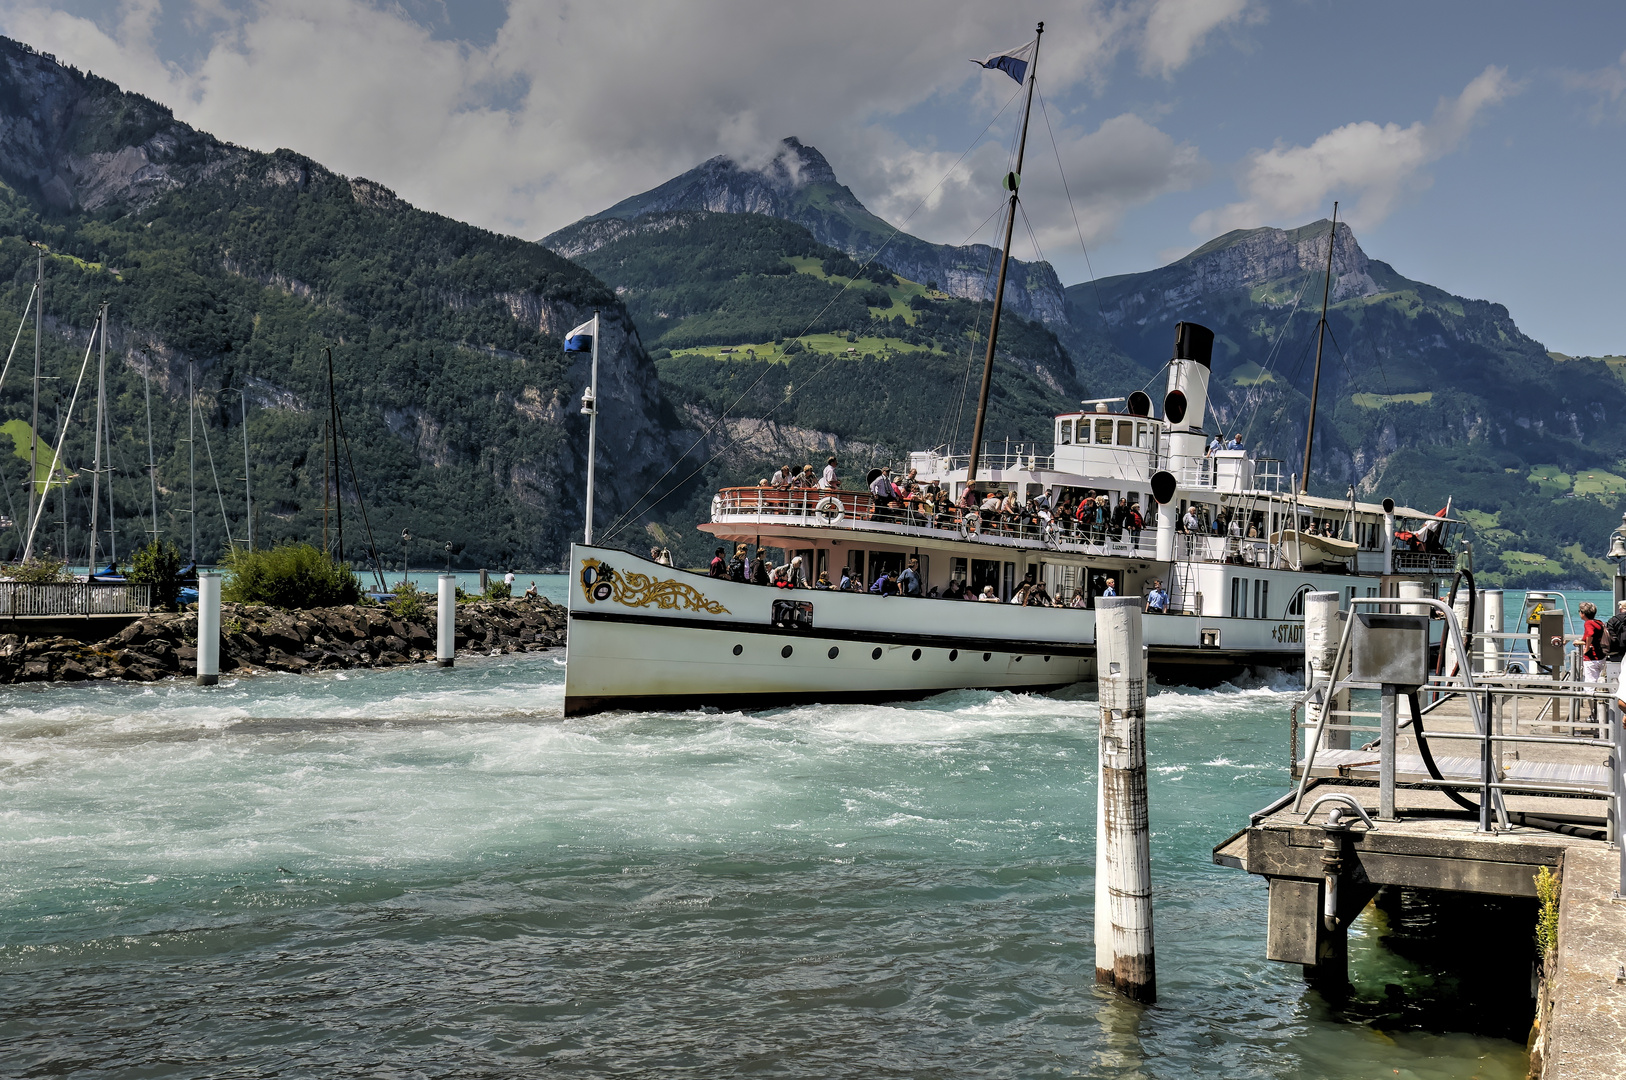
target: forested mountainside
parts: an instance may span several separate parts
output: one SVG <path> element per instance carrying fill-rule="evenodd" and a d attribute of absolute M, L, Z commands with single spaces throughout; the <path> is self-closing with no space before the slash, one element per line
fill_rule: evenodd
<path fill-rule="evenodd" d="M 247 433 L 258 541 L 320 540 L 323 511 L 323 435 L 329 391 L 325 349 L 332 349 L 334 386 L 373 534 L 387 561 L 400 565 L 403 528 L 414 537 L 405 555 L 422 565 L 443 564 L 447 542 L 458 566 L 535 565 L 558 558 L 581 524 L 586 421 L 578 414 L 587 361 L 564 357 L 559 335 L 602 307 L 600 455 L 600 517 L 631 502 L 664 468 L 676 424 L 623 306 L 592 274 L 538 245 L 417 210 L 370 180 L 342 177 L 291 151 L 262 154 L 231 146 L 177 122 L 166 108 L 0 38 L 0 326 L 15 330 L 36 275 L 36 244 L 47 250 L 41 439 L 54 444 L 73 395 L 96 306 L 111 304 L 109 396 L 118 549 L 127 553 L 151 528 L 143 380 L 150 374 L 161 533 L 189 550 L 186 381 L 192 372 L 203 427 L 196 441 L 198 556 L 208 562 L 245 534 L 240 392 L 249 398 Z M 16 522 L 26 503 L 32 331 L 0 389 L 5 515 Z M 85 557 L 95 361 L 65 439 L 69 557 Z M 355 559 L 362 546 L 362 521 L 345 468 L 346 553 Z M 0 531 L 0 558 L 14 557 L 22 544 L 20 527 Z M 61 549 L 61 526 L 41 527 L 41 543 Z"/>
<path fill-rule="evenodd" d="M 1595 586 L 1610 569 L 1601 557 L 1608 531 L 1618 524 L 1626 481 L 1626 383 L 1606 361 L 1558 357 L 1520 331 L 1503 305 L 1456 296 L 1408 278 L 1364 253 L 1347 225 L 1338 226 L 1311 487 L 1317 493 L 1338 496 L 1349 488 L 1435 509 L 1448 499 L 1472 521 L 1480 575 L 1497 584 L 1536 586 L 1568 581 Z M 1300 468 L 1330 230 L 1323 220 L 1294 230 L 1258 229 L 1228 233 L 1164 268 L 1072 286 L 1068 291 L 1070 325 L 1104 334 L 1127 355 L 1160 364 L 1178 320 L 1199 321 L 1217 331 L 1213 392 L 1216 423 L 1243 434 L 1259 452 L 1284 458 L 1289 472 Z"/>
<path fill-rule="evenodd" d="M 897 463 L 912 450 L 951 444 L 963 452 L 970 439 L 992 305 L 960 299 L 895 273 L 877 260 L 864 268 L 845 253 L 821 243 L 802 225 L 756 213 L 657 210 L 607 230 L 602 220 L 577 225 L 552 238 L 618 292 L 655 356 L 663 390 L 688 422 L 711 433 L 686 470 L 708 463 L 688 505 L 656 508 L 661 538 L 694 556 L 709 538 L 688 535 L 715 487 L 754 483 L 784 463 L 822 465 L 826 455 L 837 454 L 850 478 L 879 463 Z M 1007 311 L 1002 317 L 986 441 L 1049 445 L 1052 415 L 1073 407 L 1092 382 L 1047 326 Z M 598 234 L 589 250 L 572 242 L 588 229 Z"/>

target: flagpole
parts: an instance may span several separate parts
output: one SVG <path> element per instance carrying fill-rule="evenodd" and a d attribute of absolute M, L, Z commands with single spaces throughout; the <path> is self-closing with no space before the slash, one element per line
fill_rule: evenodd
<path fill-rule="evenodd" d="M 1018 205 L 1018 191 L 1036 77 L 1039 46 L 1044 24 L 1040 22 L 1037 26 L 1034 50 L 1028 73 L 1028 93 L 1014 171 L 1007 175 L 1005 183 L 1011 192 L 999 274 L 993 306 L 967 473 L 967 486 L 975 482 L 984 428 L 1004 292 L 1006 284 L 1014 226 Z"/>
<path fill-rule="evenodd" d="M 593 523 L 596 444 L 597 396 L 597 383 L 600 329 L 599 324 L 600 314 L 596 309 L 593 321 L 590 385 L 584 398 L 583 411 L 589 415 L 589 441 L 586 478 L 585 543 L 589 545 L 593 544 Z"/>

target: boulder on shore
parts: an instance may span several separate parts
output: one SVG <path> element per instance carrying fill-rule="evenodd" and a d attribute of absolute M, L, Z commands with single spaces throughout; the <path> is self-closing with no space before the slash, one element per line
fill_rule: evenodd
<path fill-rule="evenodd" d="M 432 608 L 420 618 L 400 618 L 384 607 L 355 605 L 307 610 L 285 610 L 262 605 L 223 603 L 221 614 L 220 672 L 291 671 L 309 672 L 356 667 L 376 667 L 435 660 L 436 616 Z M 66 637 L 0 633 L 0 683 L 121 679 L 146 683 L 168 676 L 187 676 L 196 672 L 196 610 L 146 615 L 103 641 L 87 644 Z M 470 602 L 457 607 L 455 649 L 483 654 L 539 651 L 564 645 L 568 618 L 565 608 L 544 598 Z"/>

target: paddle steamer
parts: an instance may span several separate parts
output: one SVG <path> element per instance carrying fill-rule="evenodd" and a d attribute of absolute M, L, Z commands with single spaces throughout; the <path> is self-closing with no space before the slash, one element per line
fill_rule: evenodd
<path fill-rule="evenodd" d="M 1112 587 L 1118 595 L 1148 594 L 1154 578 L 1168 589 L 1168 608 L 1143 615 L 1151 672 L 1178 683 L 1212 683 L 1255 666 L 1295 667 L 1303 662 L 1304 596 L 1331 589 L 1348 598 L 1413 593 L 1456 568 L 1447 545 L 1454 520 L 1408 508 L 1311 497 L 1284 480 L 1281 462 L 1234 449 L 1211 452 L 1205 417 L 1214 334 L 1195 323 L 1179 323 L 1159 416 L 1146 393 L 1083 403 L 1086 409 L 1054 416 L 1052 444 L 989 457 L 981 452 L 1038 54 L 1038 37 L 1026 47 L 979 62 L 1027 82 L 1028 102 L 1013 171 L 1004 178 L 1010 197 L 970 455 L 913 452 L 907 464 L 920 484 L 938 483 L 956 503 L 966 491 L 1012 493 L 1024 503 L 1047 491 L 1057 500 L 1093 495 L 1139 504 L 1150 520 L 1145 529 L 1075 530 L 1060 522 L 1014 522 L 958 512 L 927 517 L 878 505 L 869 491 L 730 488 L 717 492 L 705 530 L 723 541 L 800 555 L 809 580 L 847 570 L 861 588 L 917 559 L 925 598 L 758 586 L 683 571 L 592 543 L 592 435 L 589 441 L 587 544 L 573 546 L 565 711 L 764 706 L 919 697 L 954 689 L 1045 690 L 1094 677 L 1094 599 Z M 1030 576 L 1062 607 L 1009 604 Z M 1002 604 L 929 598 L 952 585 L 981 593 L 990 586 Z M 596 318 L 570 335 L 566 349 L 596 348 Z M 1313 443 L 1315 392 L 1312 388 L 1304 473 Z M 1396 549 L 1397 523 L 1416 539 Z M 593 412 L 597 374 L 583 410 Z"/>

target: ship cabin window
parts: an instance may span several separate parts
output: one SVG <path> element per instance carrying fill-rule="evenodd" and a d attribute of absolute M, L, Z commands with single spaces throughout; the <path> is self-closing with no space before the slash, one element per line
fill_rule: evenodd
<path fill-rule="evenodd" d="M 1127 447 L 1134 446 L 1133 435 L 1134 426 L 1133 421 L 1123 420 L 1117 422 L 1117 445 Z"/>
<path fill-rule="evenodd" d="M 960 557 L 950 557 L 950 581 L 957 581 L 964 587 L 968 581 L 968 559 Z"/>
<path fill-rule="evenodd" d="M 1231 583 L 1230 618 L 1245 618 L 1247 613 L 1246 608 L 1248 592 L 1248 580 L 1240 577 L 1233 577 Z"/>
<path fill-rule="evenodd" d="M 1150 435 L 1151 431 L 1150 425 L 1143 423 L 1137 423 L 1135 426 L 1135 447 L 1142 449 L 1151 449 Z"/>
<path fill-rule="evenodd" d="M 1067 445 L 1071 443 L 1072 439 L 1072 435 L 1073 423 L 1071 419 L 1063 419 L 1058 422 L 1057 431 L 1057 441 L 1058 445 Z"/>
<path fill-rule="evenodd" d="M 1344 590 L 1345 594 L 1341 608 L 1346 611 L 1352 608 L 1353 601 L 1356 597 L 1356 587 L 1348 587 Z"/>
<path fill-rule="evenodd" d="M 1312 591 L 1312 586 L 1307 584 L 1299 587 L 1290 600 L 1284 614 L 1289 617 L 1303 617 L 1305 613 L 1305 599 L 1308 593 Z"/>
<path fill-rule="evenodd" d="M 1099 445 L 1111 445 L 1113 440 L 1113 421 L 1109 419 L 1096 419 L 1095 424 L 1094 442 Z"/>
<path fill-rule="evenodd" d="M 1254 583 L 1253 610 L 1253 618 L 1258 619 L 1263 619 L 1267 617 L 1268 599 L 1268 581 L 1263 579 L 1256 579 Z"/>

